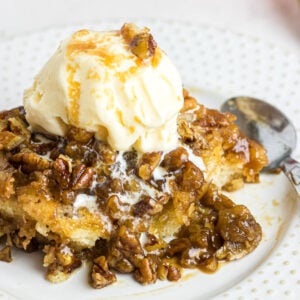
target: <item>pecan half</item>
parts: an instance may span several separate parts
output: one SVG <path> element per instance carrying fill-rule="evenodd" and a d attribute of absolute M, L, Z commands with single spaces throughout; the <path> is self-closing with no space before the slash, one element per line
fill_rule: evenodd
<path fill-rule="evenodd" d="M 153 37 L 150 33 L 148 28 L 142 28 L 142 29 L 131 23 L 126 23 L 122 26 L 121 31 L 121 33 L 123 37 L 130 46 L 132 53 L 141 59 L 146 59 L 154 55 L 157 45 Z"/>
<path fill-rule="evenodd" d="M 72 189 L 75 190 L 81 189 L 88 188 L 92 185 L 93 179 L 94 174 L 95 176 L 95 170 L 91 167 L 87 167 L 83 164 L 78 165 L 80 166 L 75 167 L 75 168 L 72 174 Z"/>
<path fill-rule="evenodd" d="M 53 174 L 55 179 L 60 185 L 62 189 L 67 189 L 69 186 L 70 181 L 70 177 L 72 170 L 72 165 L 69 159 L 61 155 L 55 160 L 55 161 L 53 165 Z"/>
<path fill-rule="evenodd" d="M 99 289 L 107 286 L 115 282 L 116 282 L 116 275 L 110 271 L 105 256 L 101 256 L 94 259 L 94 260 L 90 275 L 91 279 L 91 284 L 93 288 L 95 288 Z"/>
<path fill-rule="evenodd" d="M 48 160 L 42 157 L 41 157 L 35 153 L 27 150 L 23 151 L 13 155 L 9 160 L 11 162 L 22 167 L 22 171 L 26 173 L 27 173 L 35 171 L 43 171 L 50 168 L 51 166 L 51 161 Z"/>

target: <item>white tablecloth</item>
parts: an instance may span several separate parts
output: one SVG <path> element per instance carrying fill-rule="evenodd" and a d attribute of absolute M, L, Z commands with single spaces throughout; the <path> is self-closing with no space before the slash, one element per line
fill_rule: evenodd
<path fill-rule="evenodd" d="M 26 32 L 57 26 L 82 23 L 97 22 L 104 18 L 124 17 L 129 19 L 138 17 L 165 18 L 179 20 L 188 20 L 200 23 L 207 23 L 245 33 L 271 41 L 298 52 L 300 48 L 300 6 L 297 0 L 146 0 L 47 0 L 0 0 L 0 40 Z"/>

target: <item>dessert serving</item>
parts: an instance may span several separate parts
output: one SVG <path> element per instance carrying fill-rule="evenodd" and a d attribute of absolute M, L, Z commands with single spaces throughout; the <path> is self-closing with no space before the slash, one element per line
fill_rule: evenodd
<path fill-rule="evenodd" d="M 1 260 L 11 261 L 11 246 L 30 252 L 37 250 L 45 252 L 43 265 L 47 268 L 46 277 L 51 282 L 62 282 L 85 261 L 90 265 L 90 284 L 97 289 L 116 282 L 116 273 L 131 273 L 136 280 L 144 285 L 159 280 L 178 281 L 184 268 L 197 268 L 206 272 L 215 272 L 221 262 L 241 258 L 255 249 L 261 240 L 262 229 L 246 206 L 234 204 L 221 190 L 232 191 L 241 188 L 245 182 L 258 182 L 260 170 L 267 164 L 265 151 L 260 145 L 243 135 L 234 124 L 235 116 L 204 107 L 184 90 L 177 70 L 167 56 L 156 44 L 148 29 L 141 29 L 132 24 L 124 24 L 120 31 L 99 32 L 80 30 L 65 40 L 36 77 L 32 86 L 24 95 L 24 106 L 0 112 L 0 232 L 6 244 L 0 254 Z"/>

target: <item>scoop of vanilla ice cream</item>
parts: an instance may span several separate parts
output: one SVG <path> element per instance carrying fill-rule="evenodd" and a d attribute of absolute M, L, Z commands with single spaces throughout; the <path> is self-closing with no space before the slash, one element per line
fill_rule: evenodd
<path fill-rule="evenodd" d="M 81 30 L 62 42 L 57 50 L 35 78 L 33 86 L 24 92 L 24 105 L 26 112 L 26 117 L 33 130 L 43 131 L 62 136 L 66 134 L 67 126 L 72 125 L 95 133 L 96 138 L 106 141 L 116 150 L 126 150 L 132 147 L 139 151 L 146 152 L 171 149 L 175 147 L 178 140 L 176 118 L 183 104 L 182 87 L 181 79 L 177 70 L 165 53 L 158 47 L 154 48 L 153 55 L 143 60 L 132 51 L 132 44 L 125 39 L 121 31 L 98 32 L 86 30 Z"/>

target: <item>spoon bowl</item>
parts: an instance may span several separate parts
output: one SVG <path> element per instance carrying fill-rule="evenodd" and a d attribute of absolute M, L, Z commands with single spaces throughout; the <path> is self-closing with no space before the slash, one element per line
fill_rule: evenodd
<path fill-rule="evenodd" d="M 264 146 L 267 151 L 267 153 L 269 164 L 265 169 L 272 169 L 278 167 L 281 162 L 287 157 L 291 155 L 292 151 L 295 149 L 297 142 L 297 134 L 293 125 L 287 117 L 279 110 L 270 104 L 261 100 L 249 97 L 236 97 L 228 100 L 222 105 L 221 110 L 229 112 L 237 116 L 236 124 L 237 124 L 241 131 L 251 138 L 257 141 Z"/>
<path fill-rule="evenodd" d="M 222 104 L 221 111 L 225 112 L 229 112 L 237 116 L 236 123 L 242 132 L 252 139 L 263 145 L 267 151 L 269 163 L 267 167 L 263 170 L 268 170 L 280 167 L 284 170 L 287 175 L 295 185 L 296 189 L 300 191 L 300 164 L 290 157 L 297 144 L 297 133 L 295 128 L 291 121 L 279 110 L 270 104 L 261 100 L 249 97 L 233 97 Z"/>

